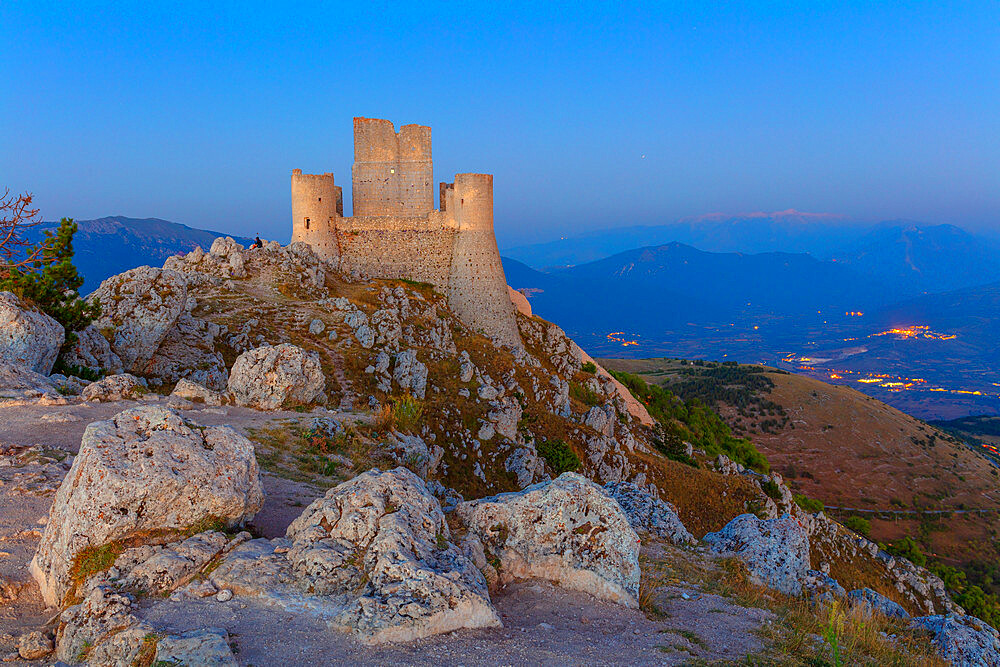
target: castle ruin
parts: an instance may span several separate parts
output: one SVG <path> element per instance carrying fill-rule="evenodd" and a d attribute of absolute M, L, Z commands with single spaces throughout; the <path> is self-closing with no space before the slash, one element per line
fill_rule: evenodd
<path fill-rule="evenodd" d="M 291 179 L 292 201 L 292 242 L 307 242 L 319 255 L 340 265 L 340 270 L 377 278 L 408 279 L 432 284 L 445 294 L 450 307 L 466 324 L 505 345 L 518 347 L 521 343 L 493 229 L 493 177 L 489 174 L 456 174 L 454 182 L 439 184 L 439 209 L 434 209 L 431 127 L 405 124 L 397 134 L 392 121 L 355 117 L 354 122 L 354 162 L 352 170 L 353 217 L 344 217 L 342 188 L 334 184 L 334 174 L 303 174 L 300 169 L 293 170 Z"/>

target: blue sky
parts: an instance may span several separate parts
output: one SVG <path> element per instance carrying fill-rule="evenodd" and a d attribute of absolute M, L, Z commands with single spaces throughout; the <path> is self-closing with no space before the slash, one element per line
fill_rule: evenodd
<path fill-rule="evenodd" d="M 652 224 L 707 213 L 789 209 L 836 213 L 862 219 L 903 218 L 1000 231 L 1000 2 L 533 3 L 64 3 L 7 1 L 0 3 L 0 70 L 7 91 L 0 98 L 0 186 L 35 192 L 45 218 L 114 216 L 157 217 L 227 232 L 286 239 L 290 222 L 289 179 L 292 168 L 335 172 L 341 185 L 350 186 L 353 115 L 432 125 L 437 181 L 465 171 L 494 172 L 498 239 L 505 246 L 617 225 Z"/>

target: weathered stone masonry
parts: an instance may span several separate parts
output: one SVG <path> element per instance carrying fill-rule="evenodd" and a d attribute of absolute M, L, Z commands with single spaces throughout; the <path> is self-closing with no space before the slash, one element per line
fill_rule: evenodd
<path fill-rule="evenodd" d="M 484 174 L 456 174 L 454 183 L 440 183 L 440 209 L 433 209 L 433 173 L 430 127 L 405 124 L 397 134 L 390 120 L 354 118 L 355 160 L 352 171 L 353 217 L 343 217 L 343 189 L 335 185 L 333 174 L 303 174 L 298 168 L 292 172 L 292 241 L 308 242 L 321 256 L 338 263 L 343 272 L 356 271 L 369 277 L 402 278 L 431 283 L 447 295 L 449 306 L 465 323 L 509 347 L 521 344 L 493 229 L 493 175 Z"/>

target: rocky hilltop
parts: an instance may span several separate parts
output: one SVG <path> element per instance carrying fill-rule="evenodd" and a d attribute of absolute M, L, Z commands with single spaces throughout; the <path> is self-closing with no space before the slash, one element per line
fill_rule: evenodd
<path fill-rule="evenodd" d="M 96 292 L 103 314 L 74 344 L 63 362 L 96 381 L 49 373 L 64 341 L 51 323 L 9 294 L 0 295 L 0 468 L 0 628 L 0 648 L 11 662 L 111 665 L 360 664 L 671 663 L 758 660 L 827 663 L 991 665 L 1000 661 L 997 631 L 954 604 L 938 577 L 795 502 L 782 477 L 740 449 L 718 454 L 686 445 L 686 464 L 664 456 L 663 432 L 642 403 L 555 326 L 518 307 L 520 345 L 502 346 L 468 327 L 429 284 L 343 275 L 303 244 L 245 249 L 231 239 L 217 239 L 210 247 L 107 278 Z"/>

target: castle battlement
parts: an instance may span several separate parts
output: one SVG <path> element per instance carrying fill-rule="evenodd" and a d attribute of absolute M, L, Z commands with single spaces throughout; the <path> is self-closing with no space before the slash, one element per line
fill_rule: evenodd
<path fill-rule="evenodd" d="M 303 174 L 299 168 L 292 172 L 292 241 L 308 242 L 318 254 L 339 264 L 341 270 L 381 278 L 404 278 L 431 283 L 448 296 L 450 308 L 470 326 L 507 345 L 521 345 L 493 230 L 493 176 L 489 174 L 457 174 L 453 183 L 439 183 L 440 209 L 434 209 L 433 169 L 430 126 L 403 125 L 397 133 L 392 122 L 380 119 L 354 118 L 354 163 L 352 167 L 352 217 L 343 217 L 343 190 L 334 183 L 334 174 Z"/>

